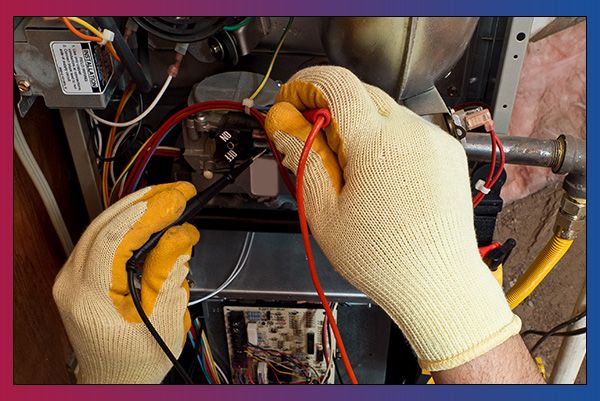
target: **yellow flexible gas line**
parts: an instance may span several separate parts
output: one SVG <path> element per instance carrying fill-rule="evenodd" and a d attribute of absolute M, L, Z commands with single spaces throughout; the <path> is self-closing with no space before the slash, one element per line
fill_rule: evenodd
<path fill-rule="evenodd" d="M 546 276 L 555 266 L 561 259 L 570 247 L 573 241 L 568 239 L 563 239 L 554 234 L 551 239 L 524 274 L 519 278 L 515 284 L 507 293 L 506 297 L 511 309 L 516 308 L 523 300 L 527 298 Z"/>

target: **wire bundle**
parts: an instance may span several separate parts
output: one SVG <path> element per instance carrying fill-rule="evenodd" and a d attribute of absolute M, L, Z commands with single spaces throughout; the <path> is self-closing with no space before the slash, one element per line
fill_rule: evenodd
<path fill-rule="evenodd" d="M 248 357 L 259 362 L 265 362 L 272 371 L 277 383 L 289 382 L 294 383 L 321 383 L 321 376 L 314 368 L 299 360 L 290 354 L 276 350 L 261 347 L 251 344 L 247 344 L 245 351 Z M 247 368 L 245 372 L 249 382 L 253 382 L 250 372 Z M 286 380 L 282 381 L 280 375 L 289 377 L 295 379 L 295 381 Z M 242 373 L 242 378 L 245 376 Z"/>
<path fill-rule="evenodd" d="M 158 147 L 176 125 L 188 117 L 199 112 L 214 111 L 239 111 L 243 112 L 246 109 L 242 103 L 229 101 L 210 101 L 192 105 L 181 110 L 172 116 L 152 135 L 145 142 L 123 170 L 121 174 L 117 179 L 113 188 L 113 192 L 109 197 L 111 201 L 118 199 L 114 194 L 114 190 L 126 174 L 127 176 L 124 182 L 123 195 L 128 194 L 136 190 L 139 184 L 142 175 L 149 161 L 155 153 Z M 281 157 L 277 152 L 273 152 L 274 157 L 278 160 L 278 164 L 280 172 L 288 189 L 292 194 L 296 191 L 293 190 L 294 186 L 288 172 L 281 164 Z M 261 112 L 251 107 L 248 112 L 262 125 L 264 125 L 265 116 Z M 274 148 L 273 144 L 269 141 L 272 149 Z"/>
<path fill-rule="evenodd" d="M 195 351 L 194 354 L 195 358 L 194 362 L 198 361 L 202 371 L 206 379 L 209 384 L 230 384 L 227 376 L 223 370 L 215 360 L 205 332 L 200 326 L 198 319 L 196 319 L 187 335 L 190 342 Z M 193 363 L 191 370 L 193 371 L 194 364 Z"/>
<path fill-rule="evenodd" d="M 62 20 L 66 27 L 75 35 L 79 38 L 86 41 L 90 41 L 98 43 L 103 43 L 105 39 L 102 33 L 88 22 L 78 17 L 61 17 Z M 106 46 L 108 50 L 111 55 L 116 61 L 120 62 L 120 59 L 115 50 L 111 42 L 107 42 Z M 93 36 L 87 35 L 81 32 L 74 27 L 71 22 L 75 22 L 89 31 L 95 35 Z"/>
<path fill-rule="evenodd" d="M 112 161 L 111 157 L 112 157 L 113 148 L 115 144 L 116 128 L 114 125 L 111 129 L 104 147 L 104 158 L 102 166 L 101 182 L 102 188 L 102 196 L 103 202 L 106 208 L 110 204 L 109 199 L 109 172 Z M 118 122 L 123 111 L 127 103 L 132 96 L 135 89 L 135 85 L 129 85 L 125 90 L 118 105 L 114 120 L 116 122 Z"/>

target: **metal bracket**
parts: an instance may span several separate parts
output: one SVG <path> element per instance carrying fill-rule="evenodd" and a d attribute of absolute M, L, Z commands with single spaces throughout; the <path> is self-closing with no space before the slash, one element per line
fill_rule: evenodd
<path fill-rule="evenodd" d="M 83 119 L 82 112 L 75 109 L 60 109 L 60 113 L 66 136 L 73 160 L 78 179 L 90 220 L 94 218 L 101 213 L 103 209 L 101 199 L 98 183 L 99 179 L 93 154 L 90 151 L 86 139 L 90 137 L 87 125 Z"/>
<path fill-rule="evenodd" d="M 502 64 L 499 70 L 496 89 L 494 96 L 494 103 L 493 116 L 496 131 L 500 134 L 507 134 L 510 123 L 518 85 L 529 39 L 531 28 L 533 21 L 533 17 L 514 17 L 510 20 L 505 39 L 505 43 L 501 58 Z"/>

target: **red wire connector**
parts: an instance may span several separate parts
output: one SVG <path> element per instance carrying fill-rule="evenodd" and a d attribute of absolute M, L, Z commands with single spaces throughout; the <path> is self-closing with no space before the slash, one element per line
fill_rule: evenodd
<path fill-rule="evenodd" d="M 326 128 L 331 122 L 331 116 L 328 110 L 324 108 L 319 109 L 314 109 L 305 111 L 302 113 L 305 118 L 314 125 L 316 124 L 319 117 L 324 118 L 320 128 Z"/>

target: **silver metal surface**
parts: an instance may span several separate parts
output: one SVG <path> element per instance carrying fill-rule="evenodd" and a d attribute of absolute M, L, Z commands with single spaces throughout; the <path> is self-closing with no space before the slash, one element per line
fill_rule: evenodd
<path fill-rule="evenodd" d="M 323 34 L 324 47 L 332 63 L 347 67 L 365 82 L 380 87 L 396 99 L 407 99 L 433 88 L 435 82 L 452 68 L 464 52 L 476 27 L 478 18 L 472 17 L 334 17 L 327 20 Z"/>
<path fill-rule="evenodd" d="M 501 137 L 506 159 L 506 163 L 511 164 L 546 167 L 551 168 L 556 174 L 568 174 L 563 185 L 568 194 L 575 198 L 585 198 L 586 192 L 586 141 L 567 135 L 562 135 L 555 139 L 538 139 L 511 135 Z M 468 132 L 466 136 L 461 142 L 470 161 L 490 161 L 492 147 L 489 134 L 483 133 Z"/>
<path fill-rule="evenodd" d="M 443 130 L 448 131 L 448 127 L 445 116 L 449 113 L 448 107 L 447 107 L 437 89 L 434 87 L 420 94 L 404 100 L 402 104 L 428 121 L 438 126 Z"/>
<path fill-rule="evenodd" d="M 577 174 L 569 173 L 565 178 L 563 182 L 563 189 L 572 197 L 578 199 L 586 199 L 587 193 L 587 181 L 585 173 L 581 174 Z"/>
<path fill-rule="evenodd" d="M 286 300 L 319 302 L 310 277 L 300 234 L 276 233 L 256 233 L 246 266 L 239 275 L 218 297 L 247 300 Z M 195 285 L 191 290 L 191 300 L 198 299 L 203 295 L 216 289 L 230 274 L 238 257 L 245 236 L 243 232 L 203 230 L 201 240 L 194 249 L 194 256 L 190 261 L 190 268 Z M 315 242 L 311 241 L 313 247 L 317 269 L 322 286 L 329 300 L 333 302 L 353 302 L 365 304 L 370 302 L 368 298 L 335 272 Z"/>
<path fill-rule="evenodd" d="M 561 160 L 561 148 L 559 140 L 545 139 L 545 140 L 526 137 L 510 136 L 502 136 L 501 139 L 506 158 L 506 163 L 511 164 L 548 167 L 552 168 L 560 166 Z M 492 147 L 489 134 L 485 133 L 480 133 L 468 132 L 464 140 L 461 142 L 469 159 L 473 161 L 489 161 Z"/>
<path fill-rule="evenodd" d="M 501 57 L 502 62 L 499 70 L 497 84 L 494 97 L 493 114 L 496 131 L 500 134 L 507 134 L 509 128 L 514 102 L 529 39 L 531 27 L 533 22 L 533 17 L 512 17 L 508 24 L 504 47 Z"/>
<path fill-rule="evenodd" d="M 99 179 L 96 167 L 95 158 L 88 145 L 87 140 L 90 136 L 83 112 L 73 109 L 61 109 L 60 114 L 76 172 L 88 214 L 90 220 L 100 214 L 103 209 L 98 183 Z"/>
<path fill-rule="evenodd" d="M 235 31 L 231 32 L 236 42 L 236 46 L 238 50 L 238 55 L 243 56 L 249 54 L 270 31 L 271 27 L 271 22 L 269 17 L 256 17 L 254 21 Z"/>
<path fill-rule="evenodd" d="M 22 98 L 39 96 L 43 96 L 46 106 L 50 108 L 105 108 L 108 103 L 117 83 L 116 75 L 111 79 L 103 93 L 93 94 L 69 95 L 63 94 L 51 51 L 50 43 L 54 41 L 81 41 L 67 30 L 61 21 L 46 21 L 41 18 L 35 17 L 23 20 L 16 29 L 23 32 L 15 33 L 14 50 L 14 69 L 16 82 L 25 81 L 30 83 L 30 89 L 21 93 Z M 21 114 L 28 108 L 24 107 L 30 102 L 25 102 L 23 106 L 19 107 Z"/>
<path fill-rule="evenodd" d="M 188 105 L 201 102 L 218 100 L 241 101 L 245 98 L 251 95 L 254 90 L 258 87 L 263 78 L 262 74 L 240 71 L 231 71 L 217 74 L 207 77 L 198 83 L 194 85 L 188 99 Z M 269 79 L 264 87 L 254 101 L 256 106 L 264 106 L 273 104 L 276 95 L 279 90 L 279 85 L 274 81 Z"/>

